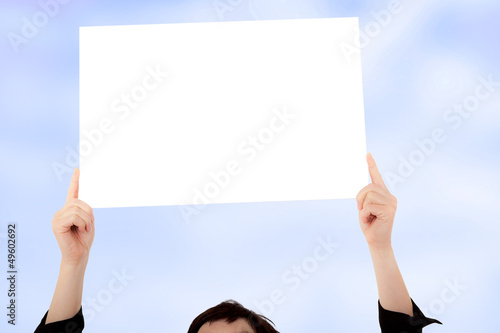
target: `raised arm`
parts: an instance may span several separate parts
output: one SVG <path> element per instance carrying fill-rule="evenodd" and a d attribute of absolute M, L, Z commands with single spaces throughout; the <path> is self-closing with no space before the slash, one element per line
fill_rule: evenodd
<path fill-rule="evenodd" d="M 397 207 L 397 199 L 390 193 L 385 185 L 372 156 L 369 152 L 367 155 L 367 162 L 372 183 L 361 189 L 356 198 L 359 214 L 359 221 L 361 229 L 367 241 L 375 272 L 378 290 L 380 304 L 384 309 L 392 311 L 399 312 L 413 316 L 413 309 L 412 302 L 400 272 L 392 249 L 391 240 L 391 236 L 394 219 Z"/>
<path fill-rule="evenodd" d="M 84 276 L 95 232 L 93 210 L 89 205 L 78 199 L 79 183 L 79 169 L 75 168 L 64 206 L 57 212 L 56 212 L 52 221 L 52 228 L 62 254 L 61 259 L 59 276 L 53 297 L 47 315 L 45 323 L 46 324 L 68 319 L 74 317 L 79 311 L 81 307 Z"/>

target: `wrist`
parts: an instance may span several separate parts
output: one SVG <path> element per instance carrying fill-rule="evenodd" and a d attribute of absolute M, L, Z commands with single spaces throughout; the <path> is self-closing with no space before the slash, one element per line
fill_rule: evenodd
<path fill-rule="evenodd" d="M 59 273 L 59 279 L 67 282 L 72 281 L 71 283 L 79 282 L 77 283 L 83 282 L 85 276 L 86 268 L 86 263 L 67 263 L 61 262 Z"/>
<path fill-rule="evenodd" d="M 368 245 L 370 253 L 375 254 L 386 254 L 393 253 L 392 245 L 391 244 L 377 245 L 370 245 L 370 244 Z"/>
<path fill-rule="evenodd" d="M 78 270 L 81 269 L 85 270 L 86 267 L 88 262 L 88 257 L 82 257 L 84 258 L 74 259 L 70 259 L 62 258 L 61 261 L 60 265 L 61 269 L 66 268 L 74 270 Z"/>

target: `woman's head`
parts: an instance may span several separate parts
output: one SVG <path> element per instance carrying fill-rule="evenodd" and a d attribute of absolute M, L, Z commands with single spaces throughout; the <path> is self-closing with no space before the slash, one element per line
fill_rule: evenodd
<path fill-rule="evenodd" d="M 265 317 L 245 308 L 240 304 L 233 300 L 229 300 L 209 309 L 202 313 L 194 319 L 189 328 L 188 333 L 280 333 L 271 325 L 272 321 Z"/>

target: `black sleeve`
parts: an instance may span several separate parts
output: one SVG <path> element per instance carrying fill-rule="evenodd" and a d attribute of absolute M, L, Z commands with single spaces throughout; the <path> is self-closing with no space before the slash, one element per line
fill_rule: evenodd
<path fill-rule="evenodd" d="M 422 333 L 422 328 L 433 323 L 438 323 L 442 325 L 442 323 L 435 319 L 426 317 L 411 298 L 413 309 L 413 317 L 411 317 L 407 314 L 387 310 L 382 307 L 379 299 L 378 303 L 379 317 L 379 321 L 382 333 Z"/>
<path fill-rule="evenodd" d="M 80 307 L 79 311 L 74 317 L 67 319 L 47 324 L 45 324 L 46 318 L 47 318 L 48 310 L 47 311 L 36 329 L 34 333 L 81 333 L 84 327 L 84 319 L 82 311 L 82 307 Z"/>

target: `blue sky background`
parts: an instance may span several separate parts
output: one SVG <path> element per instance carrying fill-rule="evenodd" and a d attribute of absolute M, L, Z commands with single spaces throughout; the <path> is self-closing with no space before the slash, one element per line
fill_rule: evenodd
<path fill-rule="evenodd" d="M 410 295 L 425 314 L 445 323 L 426 327 L 425 332 L 499 331 L 497 296 L 500 291 L 500 225 L 497 220 L 499 197 L 500 85 L 458 124 L 445 119 L 453 105 L 470 100 L 483 77 L 500 82 L 500 2 L 483 0 L 401 1 L 399 12 L 361 49 L 367 145 L 387 183 L 397 175 L 404 181 L 391 181 L 390 190 L 399 199 L 393 234 L 393 247 Z M 96 209 L 96 234 L 85 279 L 83 304 L 88 332 L 186 331 L 193 317 L 229 297 L 272 318 L 280 332 L 378 332 L 376 281 L 368 250 L 359 226 L 355 200 L 334 200 L 210 205 L 189 226 L 181 217 L 178 206 Z M 51 217 L 63 206 L 71 174 L 59 180 L 52 167 L 53 161 L 65 161 L 66 146 L 77 147 L 79 137 L 78 110 L 78 30 L 80 26 L 336 17 L 359 17 L 362 32 L 374 24 L 377 13 L 388 8 L 389 1 L 248 0 L 190 1 L 71 1 L 58 7 L 57 13 L 17 50 L 9 41 L 9 33 L 21 34 L 24 16 L 31 21 L 48 1 L 1 1 L 0 8 L 0 245 L 1 271 L 7 275 L 6 224 L 18 224 L 18 319 L 16 327 L 7 324 L 4 313 L 0 325 L 1 332 L 32 332 L 49 306 L 58 276 L 60 253 L 51 229 Z M 319 238 L 339 243 L 338 247 L 305 278 L 294 292 L 283 278 L 294 265 L 310 261 Z M 447 138 L 436 145 L 432 153 L 424 155 L 415 141 L 429 140 L 437 127 Z M 260 306 L 276 289 L 282 292 L 284 301 L 271 309 Z M 0 284 L 0 302 L 5 313 L 7 284 L 4 278 Z M 419 163 L 403 176 L 401 165 L 410 159 Z M 131 277 L 120 284 L 115 276 L 123 273 Z M 216 4 L 226 3 L 225 12 L 217 11 Z M 425 156 L 420 164 L 415 158 Z"/>

